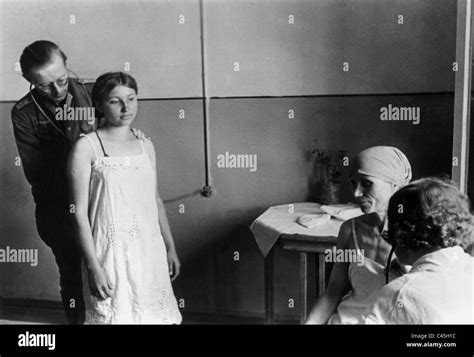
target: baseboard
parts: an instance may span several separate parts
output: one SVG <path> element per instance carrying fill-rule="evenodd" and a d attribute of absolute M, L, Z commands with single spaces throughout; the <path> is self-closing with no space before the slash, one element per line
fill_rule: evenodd
<path fill-rule="evenodd" d="M 23 307 L 43 309 L 54 310 L 62 310 L 63 309 L 61 301 L 46 300 L 40 299 L 11 298 L 0 297 L 0 306 L 4 308 L 13 307 Z"/>
<path fill-rule="evenodd" d="M 0 298 L 0 319 L 5 320 L 31 322 L 49 324 L 65 324 L 65 319 L 62 304 L 60 301 L 56 301 L 32 299 L 12 298 Z"/>
<path fill-rule="evenodd" d="M 64 323 L 63 309 L 61 301 L 57 301 L 34 299 L 12 298 L 4 298 L 0 297 L 0 319 L 11 320 L 22 320 L 34 322 L 53 323 Z M 264 314 L 227 312 L 207 312 L 182 310 L 183 320 L 183 324 L 264 324 Z M 293 316 L 283 315 L 276 314 L 275 321 L 278 324 L 299 324 L 298 319 Z"/>

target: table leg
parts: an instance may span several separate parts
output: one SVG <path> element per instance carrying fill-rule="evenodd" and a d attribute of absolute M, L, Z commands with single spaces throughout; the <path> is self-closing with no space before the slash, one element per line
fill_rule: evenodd
<path fill-rule="evenodd" d="M 326 279 L 324 254 L 319 253 L 317 254 L 318 270 L 318 287 L 317 296 L 320 297 L 323 293 L 325 289 L 326 285 Z"/>
<path fill-rule="evenodd" d="M 300 252 L 300 299 L 301 303 L 300 318 L 300 323 L 304 323 L 306 319 L 307 315 L 307 298 L 308 294 L 307 277 L 308 268 L 307 253 L 305 252 Z"/>
<path fill-rule="evenodd" d="M 274 324 L 274 249 L 272 248 L 265 258 L 264 261 L 264 267 L 265 289 L 265 324 Z"/>

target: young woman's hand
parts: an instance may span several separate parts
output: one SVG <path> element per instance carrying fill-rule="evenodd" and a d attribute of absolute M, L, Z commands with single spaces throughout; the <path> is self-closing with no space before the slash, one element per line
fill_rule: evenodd
<path fill-rule="evenodd" d="M 171 281 L 173 281 L 177 278 L 180 273 L 180 264 L 181 266 L 179 259 L 175 250 L 169 250 L 167 253 L 167 258 L 169 270 L 169 274 L 171 279 Z"/>
<path fill-rule="evenodd" d="M 91 294 L 100 300 L 104 300 L 111 297 L 113 292 L 113 286 L 109 278 L 103 268 L 99 267 L 101 268 L 92 269 L 88 271 L 89 282 L 89 286 Z"/>

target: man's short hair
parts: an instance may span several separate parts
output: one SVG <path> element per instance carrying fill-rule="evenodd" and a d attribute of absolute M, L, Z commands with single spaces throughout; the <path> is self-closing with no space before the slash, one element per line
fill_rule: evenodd
<path fill-rule="evenodd" d="M 61 56 L 65 64 L 66 64 L 67 57 L 64 53 L 58 46 L 58 45 L 50 41 L 44 40 L 38 40 L 25 47 L 20 57 L 20 64 L 23 75 L 28 76 L 34 68 L 40 67 L 46 64 L 51 61 L 53 55 L 57 54 Z"/>

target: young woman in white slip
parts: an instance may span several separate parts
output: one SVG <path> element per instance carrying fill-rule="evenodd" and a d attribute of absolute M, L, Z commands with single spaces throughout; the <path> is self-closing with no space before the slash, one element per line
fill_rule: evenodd
<path fill-rule="evenodd" d="M 102 75 L 97 79 L 92 94 L 96 115 L 101 123 L 98 130 L 82 137 L 74 145 L 68 162 L 68 176 L 70 183 L 76 233 L 83 256 L 83 288 L 86 311 L 86 324 L 179 324 L 182 320 L 170 281 L 179 275 L 180 265 L 164 207 L 157 188 L 155 150 L 151 140 L 139 140 L 130 132 L 130 126 L 136 117 L 138 108 L 137 95 L 138 91 L 135 79 L 127 73 L 115 72 Z"/>

